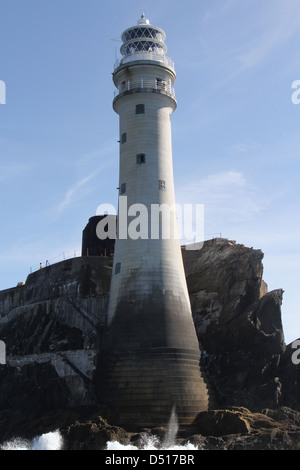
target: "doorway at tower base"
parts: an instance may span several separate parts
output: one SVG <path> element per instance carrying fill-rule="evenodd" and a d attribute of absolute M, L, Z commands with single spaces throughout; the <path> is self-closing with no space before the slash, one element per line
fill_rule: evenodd
<path fill-rule="evenodd" d="M 119 305 L 113 320 L 107 329 L 99 356 L 96 382 L 99 402 L 107 407 L 109 417 L 116 424 L 135 429 L 146 426 L 166 426 L 172 411 L 175 407 L 179 426 L 190 425 L 199 412 L 208 410 L 209 398 L 208 388 L 200 367 L 200 351 L 192 318 L 188 310 L 184 309 L 180 299 L 174 297 L 172 301 L 155 296 L 143 302 L 143 306 L 123 304 Z"/>

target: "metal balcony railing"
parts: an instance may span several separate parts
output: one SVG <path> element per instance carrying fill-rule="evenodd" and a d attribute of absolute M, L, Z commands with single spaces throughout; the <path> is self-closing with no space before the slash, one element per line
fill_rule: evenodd
<path fill-rule="evenodd" d="M 114 65 L 114 70 L 119 67 L 119 66 L 132 61 L 143 60 L 157 61 L 162 63 L 173 69 L 174 69 L 174 64 L 173 60 L 159 53 L 151 51 L 142 51 L 140 52 L 136 51 L 138 52 L 133 52 L 130 54 L 126 55 L 121 59 L 116 60 L 115 64 Z"/>
<path fill-rule="evenodd" d="M 156 79 L 149 80 L 143 79 L 135 81 L 130 81 L 122 82 L 119 87 L 114 93 L 114 97 L 117 97 L 121 93 L 132 90 L 137 89 L 153 89 L 166 92 L 173 96 L 175 99 L 175 91 L 169 82 Z"/>

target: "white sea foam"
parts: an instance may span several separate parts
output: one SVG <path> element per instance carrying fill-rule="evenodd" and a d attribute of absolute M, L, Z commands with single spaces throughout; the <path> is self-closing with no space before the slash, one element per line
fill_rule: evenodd
<path fill-rule="evenodd" d="M 173 445 L 169 447 L 165 447 L 160 445 L 155 444 L 154 445 L 152 440 L 150 438 L 150 441 L 143 444 L 142 447 L 139 447 L 131 445 L 123 445 L 116 441 L 111 441 L 107 442 L 106 450 L 113 451 L 122 450 L 163 450 L 190 451 L 195 451 L 199 450 L 198 447 L 190 443 L 189 442 L 184 445 Z"/>
<path fill-rule="evenodd" d="M 189 442 L 183 445 L 176 444 L 176 437 L 179 429 L 177 416 L 175 408 L 174 408 L 171 413 L 170 419 L 166 431 L 165 436 L 162 443 L 157 436 L 146 435 L 142 436 L 138 447 L 133 445 L 123 445 L 116 441 L 109 441 L 106 446 L 106 450 L 111 450 L 115 451 L 120 450 L 159 450 L 194 451 L 199 450 L 198 447 L 190 443 Z"/>
<path fill-rule="evenodd" d="M 15 438 L 1 445 L 0 446 L 0 450 L 56 450 L 61 450 L 63 444 L 63 440 L 61 435 L 59 431 L 47 433 L 35 438 L 31 441 L 29 440 L 25 440 L 21 438 Z"/>
<path fill-rule="evenodd" d="M 30 441 L 20 438 L 16 438 L 9 441 L 0 446 L 0 450 L 9 450 L 15 451 L 19 450 L 23 451 L 30 450 L 62 450 L 63 441 L 62 437 L 58 431 L 56 432 L 44 434 Z M 190 443 L 183 445 L 179 445 L 163 446 L 158 439 L 153 436 L 147 436 L 142 441 L 139 447 L 132 445 L 124 445 L 116 441 L 109 441 L 106 446 L 106 450 L 111 451 L 121 451 L 126 450 L 130 451 L 135 450 L 162 450 L 191 451 L 199 450 L 197 447 Z"/>
<path fill-rule="evenodd" d="M 164 439 L 162 441 L 156 436 L 146 435 L 148 434 L 142 435 L 138 446 L 130 444 L 124 445 L 116 441 L 108 441 L 106 445 L 106 450 L 110 451 L 137 450 L 162 450 L 191 451 L 199 450 L 199 448 L 189 442 L 183 445 L 176 443 L 176 438 L 178 430 L 178 423 L 175 408 L 171 414 Z M 63 438 L 59 431 L 50 432 L 37 437 L 32 440 L 27 440 L 20 438 L 15 438 L 1 445 L 0 446 L 0 450 L 62 450 L 63 446 Z"/>

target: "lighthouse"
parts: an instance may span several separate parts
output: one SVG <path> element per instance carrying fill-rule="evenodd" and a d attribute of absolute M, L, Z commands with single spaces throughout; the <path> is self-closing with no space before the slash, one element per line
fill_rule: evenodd
<path fill-rule="evenodd" d="M 122 35 L 121 59 L 116 62 L 113 74 L 113 81 L 116 88 L 112 109 L 119 115 L 119 187 L 118 235 L 116 240 L 107 321 L 102 347 L 99 357 L 99 370 L 98 387 L 100 399 L 116 418 L 118 423 L 140 426 L 166 425 L 174 409 L 180 425 L 190 424 L 200 411 L 207 410 L 209 397 L 206 384 L 200 369 L 200 351 L 192 316 L 174 210 L 175 200 L 172 154 L 171 117 L 177 106 L 174 89 L 176 75 L 173 61 L 166 56 L 165 32 L 160 28 L 152 25 L 143 13 L 137 24 L 125 30 Z"/>

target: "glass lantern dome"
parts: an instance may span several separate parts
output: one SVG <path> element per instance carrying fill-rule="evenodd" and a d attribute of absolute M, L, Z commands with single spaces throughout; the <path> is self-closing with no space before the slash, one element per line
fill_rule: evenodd
<path fill-rule="evenodd" d="M 152 25 L 150 23 L 143 13 L 136 25 L 129 28 L 124 31 L 121 37 L 123 43 L 120 49 L 122 55 L 122 59 L 117 61 L 115 65 L 115 68 L 127 62 L 134 60 L 152 60 L 162 62 L 171 67 L 174 68 L 174 64 L 172 60 L 166 57 L 167 47 L 165 43 L 166 34 L 162 29 Z"/>

